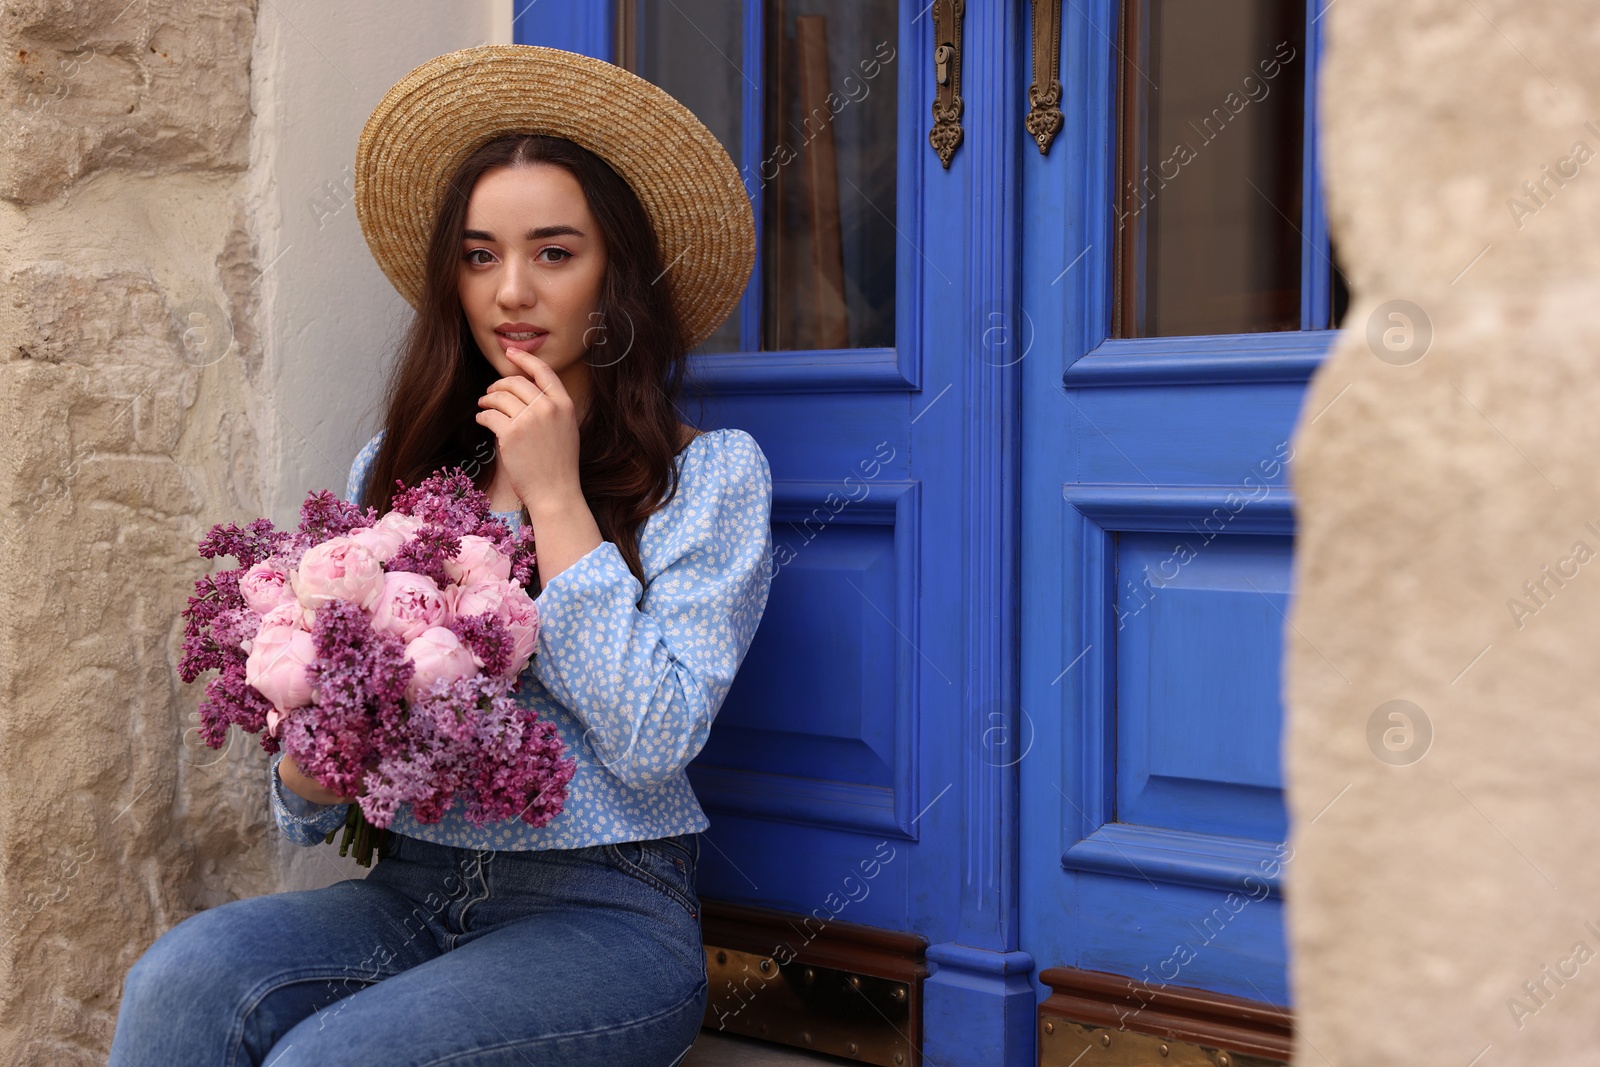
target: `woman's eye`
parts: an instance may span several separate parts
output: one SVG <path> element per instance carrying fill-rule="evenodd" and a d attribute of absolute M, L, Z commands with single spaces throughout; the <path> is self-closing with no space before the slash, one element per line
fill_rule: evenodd
<path fill-rule="evenodd" d="M 554 263 L 564 262 L 566 258 L 571 258 L 573 254 L 563 249 L 553 246 L 541 250 L 538 254 L 542 256 L 546 253 L 553 252 L 558 254 L 564 258 L 555 260 L 548 260 L 545 262 L 556 262 Z"/>
<path fill-rule="evenodd" d="M 467 262 L 476 265 L 483 265 L 486 261 L 475 259 L 473 257 L 479 254 L 490 255 L 487 249 L 471 249 L 465 253 L 464 258 Z"/>

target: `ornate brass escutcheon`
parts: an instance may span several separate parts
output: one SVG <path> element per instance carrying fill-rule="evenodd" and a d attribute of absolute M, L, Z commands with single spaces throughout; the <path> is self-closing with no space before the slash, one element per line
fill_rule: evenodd
<path fill-rule="evenodd" d="M 935 121 L 929 133 L 929 142 L 947 170 L 954 152 L 962 140 L 961 55 L 965 0 L 934 0 L 932 7 L 934 40 L 935 94 L 932 110 Z"/>
<path fill-rule="evenodd" d="M 1063 128 L 1064 118 L 1060 107 L 1063 91 L 1059 78 L 1061 27 L 1061 0 L 1032 0 L 1032 81 L 1028 90 L 1029 111 L 1024 122 L 1025 128 L 1037 143 L 1042 154 L 1046 154 L 1055 135 Z"/>

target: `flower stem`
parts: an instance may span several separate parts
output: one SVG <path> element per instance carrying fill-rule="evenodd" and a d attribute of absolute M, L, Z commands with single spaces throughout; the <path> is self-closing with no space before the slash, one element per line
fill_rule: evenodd
<path fill-rule="evenodd" d="M 363 867 L 372 867 L 374 852 L 379 860 L 388 855 L 390 842 L 388 829 L 377 827 L 367 821 L 358 803 L 350 803 L 340 843 L 339 855 L 343 857 L 352 855 L 356 862 Z M 324 841 L 331 844 L 338 829 L 329 832 Z"/>

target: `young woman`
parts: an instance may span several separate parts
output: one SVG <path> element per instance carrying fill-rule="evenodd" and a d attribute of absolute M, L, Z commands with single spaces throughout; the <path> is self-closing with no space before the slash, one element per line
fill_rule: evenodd
<path fill-rule="evenodd" d="M 751 435 L 733 428 L 698 433 L 677 418 L 685 351 L 712 332 L 738 301 L 753 262 L 753 217 L 735 168 L 710 133 L 670 96 L 619 68 L 569 53 L 525 46 L 484 46 L 432 59 L 394 87 L 370 118 L 357 151 L 356 198 L 362 228 L 380 265 L 417 311 L 390 386 L 385 426 L 354 461 L 346 498 L 387 511 L 396 478 L 408 484 L 443 466 L 466 465 L 504 519 L 535 528 L 540 639 L 518 693 L 557 727 L 577 767 L 562 814 L 537 830 L 515 819 L 477 829 L 455 812 L 423 825 L 403 806 L 390 829 L 389 849 L 365 879 L 231 902 L 193 915 L 164 934 L 127 973 L 112 1052 L 115 1067 L 190 1065 L 668 1065 L 679 1061 L 699 1032 L 708 993 L 695 875 L 705 819 L 683 770 L 701 748 L 764 610 L 770 582 L 770 471 Z M 312 846 L 343 821 L 351 801 L 308 779 L 284 752 L 274 757 L 269 797 L 276 821 L 293 841 Z"/>

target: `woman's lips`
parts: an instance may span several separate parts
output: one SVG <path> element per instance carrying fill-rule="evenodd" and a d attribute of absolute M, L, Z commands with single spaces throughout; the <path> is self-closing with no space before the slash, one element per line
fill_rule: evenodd
<path fill-rule="evenodd" d="M 541 345 L 547 334 L 541 333 L 531 338 L 526 339 L 509 337 L 505 334 L 497 331 L 496 335 L 498 342 L 504 351 L 514 348 L 518 350 L 531 353 Z M 525 331 L 511 331 L 515 333 L 521 333 Z"/>

